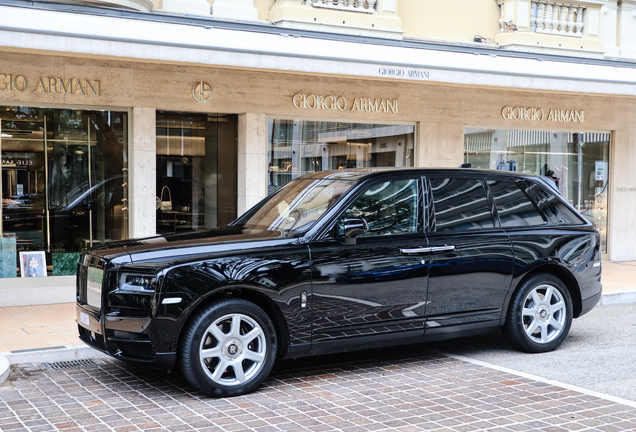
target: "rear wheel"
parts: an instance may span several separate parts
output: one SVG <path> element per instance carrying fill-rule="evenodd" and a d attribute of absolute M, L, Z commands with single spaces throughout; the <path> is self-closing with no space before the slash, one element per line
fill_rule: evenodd
<path fill-rule="evenodd" d="M 566 338 L 572 322 L 572 303 L 570 294 L 560 279 L 550 274 L 539 274 L 526 281 L 513 296 L 510 303 L 507 318 L 502 330 L 505 337 L 511 345 L 522 351 L 535 353 L 552 351 L 558 347 Z"/>
<path fill-rule="evenodd" d="M 241 395 L 252 391 L 261 384 L 270 372 L 275 360 L 277 342 L 274 327 L 266 313 L 253 303 L 240 299 L 229 299 L 212 304 L 200 312 L 186 328 L 180 347 L 181 370 L 188 381 L 197 388 L 213 396 L 221 397 Z"/>

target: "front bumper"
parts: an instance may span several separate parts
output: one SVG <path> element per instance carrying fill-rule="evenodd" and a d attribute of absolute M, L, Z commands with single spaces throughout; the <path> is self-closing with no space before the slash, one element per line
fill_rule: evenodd
<path fill-rule="evenodd" d="M 76 304 L 76 315 L 80 340 L 93 348 L 118 359 L 143 365 L 157 369 L 166 370 L 172 370 L 176 362 L 176 353 L 172 352 L 164 353 L 156 351 L 149 335 L 146 331 L 151 323 L 151 317 L 133 317 L 116 314 L 103 315 L 80 304 Z"/>

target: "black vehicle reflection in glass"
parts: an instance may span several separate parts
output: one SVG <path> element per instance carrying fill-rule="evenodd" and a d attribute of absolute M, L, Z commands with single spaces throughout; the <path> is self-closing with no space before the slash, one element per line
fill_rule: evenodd
<path fill-rule="evenodd" d="M 392 169 L 318 172 L 290 182 L 228 226 L 206 231 L 113 243 L 93 249 L 82 256 L 78 267 L 77 312 L 80 337 L 88 344 L 115 357 L 167 370 L 179 367 L 187 381 L 213 396 L 231 396 L 253 391 L 265 379 L 276 359 L 395 345 L 470 335 L 501 328 L 508 341 L 521 351 L 542 352 L 556 349 L 567 336 L 572 320 L 591 310 L 601 296 L 601 259 L 598 232 L 539 177 L 502 172 L 432 169 Z"/>

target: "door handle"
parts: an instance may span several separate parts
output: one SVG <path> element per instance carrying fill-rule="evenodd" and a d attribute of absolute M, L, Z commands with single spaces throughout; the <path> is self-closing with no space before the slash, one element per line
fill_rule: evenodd
<path fill-rule="evenodd" d="M 401 253 L 404 254 L 411 254 L 430 253 L 433 249 L 429 247 L 421 247 L 419 248 L 406 248 L 400 249 Z"/>
<path fill-rule="evenodd" d="M 456 247 L 453 245 L 445 245 L 443 246 L 431 247 L 431 252 L 444 252 L 455 251 Z"/>
<path fill-rule="evenodd" d="M 445 245 L 443 246 L 430 247 L 410 248 L 404 248 L 400 249 L 402 254 L 418 254 L 423 253 L 440 252 L 444 252 L 455 251 L 456 247 L 453 245 Z"/>

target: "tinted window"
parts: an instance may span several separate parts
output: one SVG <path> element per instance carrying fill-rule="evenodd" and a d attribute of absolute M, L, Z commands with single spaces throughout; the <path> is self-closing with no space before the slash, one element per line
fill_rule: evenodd
<path fill-rule="evenodd" d="M 527 182 L 526 184 L 530 193 L 534 193 L 536 195 L 539 206 L 544 209 L 553 224 L 582 224 L 584 223 L 575 211 L 574 211 L 556 196 L 556 192 L 552 192 L 547 188 L 537 183 L 531 182 Z"/>
<path fill-rule="evenodd" d="M 385 182 L 373 185 L 354 202 L 345 213 L 343 217 L 364 217 L 369 225 L 369 232 L 358 237 L 417 233 L 417 179 Z"/>
<path fill-rule="evenodd" d="M 490 210 L 483 187 L 482 182 L 474 179 L 430 179 L 433 198 L 434 211 L 436 216 L 435 231 L 464 230 L 494 228 Z"/>
<path fill-rule="evenodd" d="M 488 183 L 493 194 L 497 210 L 502 227 L 514 227 L 544 225 L 545 221 L 529 198 L 516 183 L 507 181 L 489 181 Z"/>

